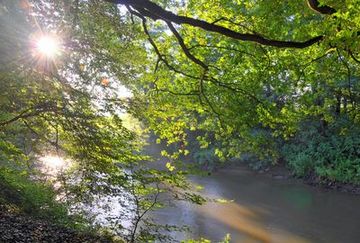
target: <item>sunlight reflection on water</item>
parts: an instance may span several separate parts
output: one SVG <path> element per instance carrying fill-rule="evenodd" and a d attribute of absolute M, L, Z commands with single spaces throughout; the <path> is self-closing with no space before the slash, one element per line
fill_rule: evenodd
<path fill-rule="evenodd" d="M 67 168 L 70 166 L 71 162 L 70 160 L 65 159 L 62 157 L 54 155 L 45 155 L 47 156 L 40 157 L 39 160 L 41 163 L 41 171 L 44 173 L 49 175 L 50 176 L 55 176 L 61 172 L 62 172 Z"/>

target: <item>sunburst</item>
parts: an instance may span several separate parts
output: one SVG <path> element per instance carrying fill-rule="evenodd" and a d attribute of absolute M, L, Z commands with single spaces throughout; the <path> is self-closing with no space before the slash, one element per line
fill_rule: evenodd
<path fill-rule="evenodd" d="M 41 56 L 49 58 L 53 58 L 60 54 L 60 43 L 59 39 L 54 36 L 47 35 L 43 35 L 37 40 L 36 41 L 36 50 Z"/>

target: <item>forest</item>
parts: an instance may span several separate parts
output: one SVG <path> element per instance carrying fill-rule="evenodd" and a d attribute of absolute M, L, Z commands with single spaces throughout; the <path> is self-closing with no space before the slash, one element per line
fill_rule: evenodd
<path fill-rule="evenodd" d="M 0 0 L 0 213 L 0 242 L 213 242 L 205 236 L 175 239 L 171 232 L 189 230 L 176 222 L 169 224 L 158 223 L 154 215 L 176 201 L 203 206 L 210 200 L 189 178 L 210 177 L 230 165 L 245 165 L 261 173 L 275 167 L 285 168 L 292 179 L 308 182 L 318 187 L 345 188 L 347 192 L 360 192 L 360 11 L 358 0 L 306 0 L 290 1 L 268 0 L 59 0 Z M 9 226 L 26 221 L 30 226 L 17 236 Z M 230 232 L 223 232 L 221 242 L 232 242 Z M 273 242 L 255 232 L 259 242 Z M 30 233 L 42 227 L 48 232 Z M 233 200 L 214 199 L 222 204 Z M 254 234 L 247 227 L 241 227 L 248 234 Z M 105 214 L 116 210 L 116 215 Z M 108 203 L 115 200 L 117 206 Z M 53 240 L 48 235 L 57 235 Z"/>

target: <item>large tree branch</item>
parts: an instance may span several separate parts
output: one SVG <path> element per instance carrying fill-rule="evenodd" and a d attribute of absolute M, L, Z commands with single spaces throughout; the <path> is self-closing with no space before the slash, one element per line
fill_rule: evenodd
<path fill-rule="evenodd" d="M 159 63 L 159 61 L 163 62 L 167 68 L 168 68 L 174 72 L 186 77 L 197 80 L 201 78 L 186 73 L 182 71 L 177 69 L 169 63 L 166 59 L 165 55 L 161 54 L 161 53 L 155 42 L 151 36 L 146 25 L 146 18 L 139 13 L 135 11 L 128 7 L 128 9 L 130 12 L 130 13 L 135 15 L 139 17 L 142 21 L 143 30 L 147 36 L 148 40 L 149 41 L 158 57 L 158 61 L 156 65 L 155 71 L 157 70 Z"/>
<path fill-rule="evenodd" d="M 218 116 L 221 121 L 220 114 L 216 111 L 214 107 L 206 95 L 204 91 L 204 81 L 206 80 L 211 82 L 220 87 L 225 88 L 229 90 L 237 93 L 241 93 L 246 96 L 252 99 L 262 105 L 264 104 L 255 96 L 239 88 L 235 88 L 225 84 L 212 77 L 208 77 L 207 73 L 209 69 L 209 66 L 199 59 L 193 55 L 190 51 L 191 48 L 188 48 L 180 34 L 176 29 L 171 22 L 165 21 L 172 33 L 173 33 L 185 55 L 193 62 L 198 65 L 203 69 L 203 74 L 201 78 L 198 78 L 194 76 L 190 76 L 189 74 L 181 72 L 180 73 L 187 77 L 190 77 L 199 80 L 199 91 L 195 91 L 187 93 L 181 93 L 173 92 L 169 90 L 161 90 L 157 88 L 156 83 L 155 85 L 157 91 L 164 91 L 168 92 L 172 94 L 185 95 L 196 95 L 200 97 L 200 101 L 202 96 L 214 114 Z M 164 59 L 164 55 L 160 53 L 160 51 L 151 36 L 147 28 L 146 23 L 146 19 L 144 16 L 154 18 L 151 13 L 144 9 L 139 9 L 135 11 L 130 7 L 127 6 L 130 13 L 135 15 L 141 19 L 143 24 L 143 29 L 155 51 L 158 56 L 159 60 L 165 63 L 167 67 L 176 72 L 179 73 L 179 71 L 172 68 L 172 66 Z"/>
<path fill-rule="evenodd" d="M 317 0 L 307 0 L 307 2 L 310 8 L 317 12 L 322 13 L 320 14 L 331 15 L 337 12 L 336 11 L 334 8 L 333 8 L 329 6 L 320 4 L 321 3 Z"/>
<path fill-rule="evenodd" d="M 294 41 L 285 41 L 270 39 L 266 38 L 261 35 L 253 33 L 241 33 L 222 26 L 218 25 L 214 23 L 210 23 L 203 20 L 196 19 L 189 17 L 178 15 L 166 10 L 158 5 L 154 3 L 149 0 L 105 0 L 105 1 L 116 4 L 121 4 L 130 6 L 136 10 L 144 16 L 152 18 L 154 20 L 160 19 L 167 22 L 175 23 L 181 25 L 185 24 L 200 28 L 207 31 L 212 32 L 238 40 L 258 43 L 262 45 L 277 47 L 282 48 L 305 48 L 319 42 L 323 39 L 323 36 L 318 36 L 314 37 L 302 42 Z M 324 6 L 315 5 L 318 8 L 323 9 Z M 314 1 L 309 0 L 309 3 Z"/>
<path fill-rule="evenodd" d="M 190 52 L 188 48 L 187 48 L 183 39 L 176 29 L 171 23 L 172 22 L 167 22 L 167 24 L 170 29 L 176 38 L 183 51 L 188 58 L 195 63 L 200 66 L 205 70 L 209 69 L 208 68 L 208 67 L 204 62 L 197 58 L 193 55 Z"/>

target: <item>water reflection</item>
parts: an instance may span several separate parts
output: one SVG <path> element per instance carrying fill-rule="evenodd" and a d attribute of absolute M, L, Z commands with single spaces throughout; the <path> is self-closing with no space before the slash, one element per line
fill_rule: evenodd
<path fill-rule="evenodd" d="M 257 175 L 243 168 L 231 168 L 215 173 L 211 176 L 205 177 L 191 177 L 193 182 L 204 186 L 203 195 L 212 199 L 221 198 L 228 199 L 229 203 L 220 203 L 210 202 L 203 206 L 197 206 L 187 202 L 176 202 L 173 207 L 165 208 L 153 213 L 159 224 L 180 225 L 187 225 L 192 231 L 190 232 L 171 232 L 170 234 L 179 241 L 185 239 L 205 237 L 215 242 L 221 241 L 226 234 L 230 233 L 233 242 L 268 242 L 291 243 L 316 242 L 333 243 L 338 242 L 355 243 L 360 241 L 360 197 L 343 193 L 327 192 L 289 180 L 277 180 Z M 119 197 L 101 198 L 87 209 L 97 213 L 95 221 L 105 225 L 110 218 L 116 220 L 119 215 L 126 215 L 129 224 L 133 216 L 130 211 L 128 215 L 122 212 L 124 208 L 133 209 L 130 205 L 123 205 L 124 202 L 131 202 Z M 50 159 L 45 165 L 52 169 L 51 165 L 55 165 L 53 171 L 60 167 L 57 160 Z M 127 226 L 127 222 L 122 219 L 122 224 Z M 106 205 L 110 210 L 103 210 Z"/>
<path fill-rule="evenodd" d="M 136 217 L 135 212 L 136 208 L 131 195 L 123 190 L 116 196 L 105 196 L 101 195 L 96 197 L 92 203 L 82 204 L 75 205 L 74 210 L 79 209 L 85 212 L 86 215 L 92 219 L 93 225 L 97 225 L 104 226 L 110 229 L 119 234 L 124 235 L 128 235 L 132 229 L 135 218 Z"/>
<path fill-rule="evenodd" d="M 163 209 L 157 213 L 158 222 L 162 223 L 187 225 L 192 229 L 192 233 L 173 233 L 174 237 L 180 240 L 188 238 L 197 238 L 204 237 L 216 242 L 220 241 L 227 232 L 231 234 L 232 242 L 278 242 L 282 243 L 319 242 L 329 243 L 334 242 L 357 242 L 360 238 L 360 197 L 342 193 L 332 192 L 326 192 L 294 181 L 284 180 L 275 180 L 261 176 L 257 176 L 253 173 L 238 167 L 237 169 L 225 170 L 208 177 L 193 177 L 192 180 L 197 183 L 206 186 L 203 193 L 206 197 L 231 199 L 233 202 L 222 204 L 211 202 L 203 206 L 195 206 L 185 202 L 176 203 L 174 208 Z"/>
<path fill-rule="evenodd" d="M 203 207 L 200 207 L 199 210 L 205 217 L 210 218 L 217 221 L 222 224 L 227 228 L 230 228 L 235 231 L 244 235 L 243 237 L 246 242 L 262 242 L 266 243 L 271 242 L 284 242 L 292 243 L 309 242 L 307 240 L 285 231 L 279 231 L 274 236 L 272 230 L 268 227 L 264 218 L 264 214 L 268 214 L 268 212 L 264 210 L 251 209 L 233 202 L 230 203 L 221 204 L 217 203 L 209 203 Z"/>

